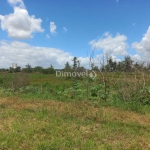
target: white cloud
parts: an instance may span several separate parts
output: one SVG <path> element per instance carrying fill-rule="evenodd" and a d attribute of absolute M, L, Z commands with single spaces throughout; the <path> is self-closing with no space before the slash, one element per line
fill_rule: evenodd
<path fill-rule="evenodd" d="M 79 62 L 80 60 L 80 64 L 81 68 L 83 66 L 86 68 L 90 68 L 90 59 L 88 57 L 82 58 L 84 57 L 78 57 Z"/>
<path fill-rule="evenodd" d="M 24 8 L 25 8 L 25 6 L 22 0 L 7 0 L 9 4 L 11 4 L 13 7 L 18 5 L 19 7 Z"/>
<path fill-rule="evenodd" d="M 135 62 L 141 62 L 142 60 L 141 56 L 137 54 L 133 55 L 131 55 L 131 59 Z"/>
<path fill-rule="evenodd" d="M 10 67 L 12 63 L 18 63 L 16 64 L 22 67 L 26 67 L 24 66 L 29 63 L 32 67 L 39 66 L 45 67 L 49 67 L 51 63 L 55 68 L 64 68 L 64 66 L 67 61 L 72 65 L 73 56 L 69 53 L 65 52 L 64 51 L 59 49 L 53 48 L 44 47 L 32 46 L 26 43 L 17 41 L 9 43 L 5 41 L 1 41 L 0 44 L 0 58 L 1 62 L 0 64 L 0 68 L 8 68 Z M 81 66 L 88 66 L 89 62 L 89 59 L 87 58 L 80 57 L 81 62 Z"/>
<path fill-rule="evenodd" d="M 115 37 L 111 37 L 113 36 L 111 35 L 107 32 L 103 34 L 103 37 L 99 38 L 101 39 L 89 41 L 91 42 L 89 44 L 91 45 L 92 49 L 100 50 L 104 50 L 102 51 L 106 54 L 113 55 L 125 55 L 127 54 L 126 49 L 128 48 L 128 44 L 126 43 L 127 37 L 124 35 L 117 34 Z"/>
<path fill-rule="evenodd" d="M 45 68 L 49 67 L 51 63 L 54 67 L 54 68 L 59 69 L 64 68 L 66 62 L 69 62 L 71 66 L 73 63 L 72 61 L 74 56 L 73 56 L 69 53 L 59 49 L 55 48 L 44 47 L 32 46 L 26 43 L 22 42 L 15 41 L 10 43 L 5 41 L 1 41 L 0 44 L 0 58 L 1 62 L 0 64 L 0 68 L 8 68 L 13 64 L 11 63 L 15 63 L 23 68 L 29 63 L 32 67 L 39 66 L 41 66 Z M 84 66 L 86 68 L 90 68 L 90 58 L 88 57 L 78 57 L 78 60 L 80 60 L 80 66 Z M 103 59 L 103 54 L 99 54 L 101 55 L 96 55 L 92 60 L 96 66 L 100 67 Z M 117 59 L 117 57 L 113 55 L 111 55 L 112 59 L 118 62 L 121 59 Z"/>
<path fill-rule="evenodd" d="M 55 34 L 56 33 L 56 29 L 57 27 L 54 22 L 50 22 L 50 30 L 51 34 Z"/>
<path fill-rule="evenodd" d="M 28 39 L 33 37 L 33 33 L 38 32 L 42 32 L 44 31 L 41 26 L 41 24 L 42 20 L 40 18 L 38 19 L 35 18 L 35 16 L 30 16 L 25 8 L 21 8 L 25 6 L 24 5 L 23 1 L 19 0 L 8 0 L 9 3 L 15 5 L 19 3 L 19 6 L 14 6 L 14 12 L 10 14 L 4 16 L 0 15 L 0 23 L 2 30 L 6 30 L 8 32 L 8 36 L 15 39 Z"/>
<path fill-rule="evenodd" d="M 109 56 L 111 57 L 113 61 L 120 62 L 122 60 L 116 57 L 117 56 L 111 55 L 113 56 Z"/>
<path fill-rule="evenodd" d="M 150 55 L 150 27 L 149 27 L 146 33 L 140 42 L 135 42 L 132 44 L 132 48 L 136 49 L 138 53 L 142 56 L 143 61 L 146 60 L 144 61 L 149 61 Z"/>
<path fill-rule="evenodd" d="M 66 32 L 68 31 L 66 27 L 63 27 L 63 31 Z"/>
<path fill-rule="evenodd" d="M 25 8 L 24 2 L 21 0 L 7 0 L 9 4 L 13 5 L 11 6 L 16 6 L 17 5 L 22 8 Z"/>

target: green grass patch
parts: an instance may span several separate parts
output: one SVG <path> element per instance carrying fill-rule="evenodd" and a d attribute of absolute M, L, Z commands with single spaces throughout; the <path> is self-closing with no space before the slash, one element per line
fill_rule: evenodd
<path fill-rule="evenodd" d="M 92 102 L 86 101 L 61 102 L 49 100 L 50 101 L 40 100 L 27 100 L 29 101 L 13 98 L 5 98 L 0 100 L 0 106 L 6 106 L 1 108 L 0 109 L 0 144 L 1 142 L 0 149 L 23 150 L 23 149 L 34 150 L 47 150 L 52 149 L 61 150 L 80 149 L 84 150 L 111 149 L 141 149 L 145 150 L 150 148 L 150 141 L 149 136 L 150 130 L 149 126 L 150 122 L 150 113 L 148 112 L 145 114 L 138 114 L 138 113 L 111 107 L 106 106 L 96 107 Z"/>

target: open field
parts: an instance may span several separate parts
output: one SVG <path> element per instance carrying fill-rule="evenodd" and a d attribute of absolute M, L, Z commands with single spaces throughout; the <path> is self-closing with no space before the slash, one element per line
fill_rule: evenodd
<path fill-rule="evenodd" d="M 88 101 L 84 101 L 80 102 L 76 101 L 68 102 L 60 102 L 52 100 L 45 101 L 39 100 L 24 100 L 16 98 L 2 98 L 0 101 L 0 144 L 1 142 L 0 150 L 8 150 L 6 149 L 14 150 L 18 149 L 22 150 L 27 150 L 25 149 L 32 150 L 36 149 L 39 150 L 50 150 L 54 149 L 59 150 L 67 150 L 73 149 L 90 150 L 121 149 L 141 149 L 146 150 L 150 149 L 150 113 L 141 114 L 130 111 L 127 111 L 111 107 L 105 107 L 101 106 L 97 107 L 92 103 Z"/>
<path fill-rule="evenodd" d="M 1 0 L 0 5 L 0 150 L 150 150 L 150 16 L 150 0 L 115 0 L 44 0 Z"/>
<path fill-rule="evenodd" d="M 98 77 L 94 80 L 89 78 L 57 78 L 54 74 L 48 75 L 32 73 L 30 74 L 23 74 L 19 73 L 13 74 L 6 73 L 0 75 L 0 150 L 61 150 L 109 150 L 124 149 L 131 150 L 135 149 L 144 150 L 150 150 L 150 81 L 149 74 L 136 74 L 129 73 L 125 74 L 119 73 L 108 73 L 105 77 L 98 73 Z"/>

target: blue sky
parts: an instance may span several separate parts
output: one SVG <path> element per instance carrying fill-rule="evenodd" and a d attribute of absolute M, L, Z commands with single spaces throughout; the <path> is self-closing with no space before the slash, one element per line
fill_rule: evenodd
<path fill-rule="evenodd" d="M 150 53 L 150 16 L 149 18 L 150 10 L 150 1 L 148 0 L 107 0 L 34 0 L 1 0 L 0 5 L 0 68 L 6 68 L 10 67 L 12 63 L 16 63 L 23 68 L 28 62 L 33 66 L 49 67 L 51 63 L 56 68 L 63 68 L 66 61 L 71 63 L 72 57 L 77 56 L 81 62 L 81 65 L 88 67 L 89 63 L 89 56 L 95 49 L 94 63 L 104 54 L 107 54 L 115 60 L 118 61 L 128 54 L 136 61 L 149 61 Z"/>

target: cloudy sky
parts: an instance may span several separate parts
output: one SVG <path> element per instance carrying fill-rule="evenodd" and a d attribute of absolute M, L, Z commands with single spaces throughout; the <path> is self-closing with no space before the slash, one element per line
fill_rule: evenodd
<path fill-rule="evenodd" d="M 52 64 L 56 68 L 63 68 L 65 63 L 69 60 L 70 64 L 74 56 L 78 57 L 81 62 L 81 65 L 87 67 L 89 64 L 89 58 L 94 50 L 94 62 L 98 61 L 103 54 L 107 54 L 118 61 L 129 55 L 136 61 L 149 61 L 150 55 L 150 0 L 76 0 L 5 0 L 0 0 L 0 68 L 9 68 L 13 62 L 22 67 L 29 63 L 33 67 L 37 66 L 48 67 Z"/>

